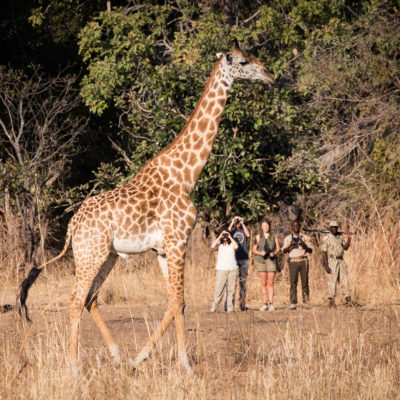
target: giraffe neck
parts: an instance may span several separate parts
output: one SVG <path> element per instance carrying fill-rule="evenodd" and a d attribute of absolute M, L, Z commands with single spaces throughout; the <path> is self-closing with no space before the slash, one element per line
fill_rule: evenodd
<path fill-rule="evenodd" d="M 200 99 L 195 109 L 179 135 L 160 155 L 164 154 L 172 160 L 173 165 L 176 159 L 176 168 L 181 169 L 184 177 L 184 184 L 190 193 L 193 189 L 195 184 L 210 155 L 231 85 L 234 81 L 224 69 L 220 59 L 216 64 L 210 76 Z"/>

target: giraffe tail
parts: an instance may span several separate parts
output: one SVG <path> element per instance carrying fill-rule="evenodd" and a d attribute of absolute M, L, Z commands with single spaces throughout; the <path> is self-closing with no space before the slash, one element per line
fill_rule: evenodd
<path fill-rule="evenodd" d="M 28 293 L 30 288 L 36 280 L 43 269 L 47 265 L 55 261 L 64 256 L 70 243 L 72 235 L 70 226 L 69 224 L 66 236 L 66 240 L 64 246 L 62 250 L 57 256 L 46 262 L 37 267 L 36 265 L 30 270 L 28 276 L 24 279 L 20 285 L 19 289 L 19 293 L 17 297 L 17 309 L 20 317 L 22 318 L 23 312 L 24 312 L 26 320 L 29 322 L 32 322 L 29 317 L 28 310 L 26 303 L 28 297 Z"/>

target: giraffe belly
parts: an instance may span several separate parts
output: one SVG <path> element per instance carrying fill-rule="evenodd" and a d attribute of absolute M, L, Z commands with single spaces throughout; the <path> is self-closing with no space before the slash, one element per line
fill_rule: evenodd
<path fill-rule="evenodd" d="M 163 240 L 161 231 L 156 230 L 150 234 L 141 234 L 135 237 L 123 238 L 114 237 L 112 244 L 111 252 L 115 253 L 119 255 L 123 258 L 129 258 L 129 256 L 134 254 L 141 253 L 153 248 L 163 248 Z"/>

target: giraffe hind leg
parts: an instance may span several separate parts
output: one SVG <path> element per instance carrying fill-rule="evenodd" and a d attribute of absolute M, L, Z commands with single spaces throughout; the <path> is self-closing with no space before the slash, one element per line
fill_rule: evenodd
<path fill-rule="evenodd" d="M 97 296 L 101 285 L 114 265 L 116 258 L 110 256 L 105 262 L 101 261 L 92 264 L 91 270 L 94 271 L 93 276 L 82 275 L 83 270 L 78 261 L 76 265 L 76 276 L 69 302 L 70 326 L 70 334 L 69 357 L 72 368 L 74 373 L 78 374 L 78 368 L 77 364 L 78 358 L 78 347 L 79 327 L 81 315 L 85 307 L 89 310 L 96 323 L 109 345 L 110 351 L 112 348 L 112 354 L 120 355 L 118 349 L 111 335 L 105 336 L 106 332 L 109 332 L 97 308 Z M 102 266 L 96 269 L 95 264 Z"/>
<path fill-rule="evenodd" d="M 108 258 L 95 278 L 87 297 L 85 306 L 89 312 L 102 335 L 106 343 L 113 358 L 115 367 L 120 368 L 120 351 L 118 346 L 104 320 L 99 310 L 97 302 L 98 294 L 101 286 L 114 266 L 119 255 L 110 254 Z"/>

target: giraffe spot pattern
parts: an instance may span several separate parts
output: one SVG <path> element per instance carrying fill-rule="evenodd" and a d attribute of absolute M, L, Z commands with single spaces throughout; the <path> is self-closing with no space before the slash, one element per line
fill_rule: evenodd
<path fill-rule="evenodd" d="M 235 61 L 229 66 L 225 57 L 219 59 L 207 83 L 204 91 L 192 115 L 182 131 L 169 146 L 148 162 L 131 181 L 120 187 L 85 200 L 70 221 L 69 228 L 76 266 L 76 278 L 70 298 L 71 332 L 72 338 L 71 343 L 77 343 L 77 326 L 83 306 L 95 308 L 97 292 L 115 262 L 117 255 L 124 257 L 153 248 L 167 254 L 168 284 L 168 292 L 173 313 L 183 302 L 184 291 L 183 287 L 185 246 L 196 219 L 196 211 L 190 199 L 190 194 L 209 156 L 223 111 L 230 86 L 236 77 L 243 77 L 250 72 L 238 65 L 237 59 L 246 59 L 260 69 L 264 67 L 253 57 L 234 49 L 231 54 Z M 77 349 L 72 346 L 72 354 L 76 354 Z M 106 338 L 111 346 L 117 345 Z"/>

